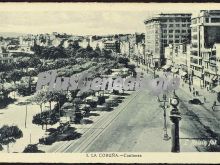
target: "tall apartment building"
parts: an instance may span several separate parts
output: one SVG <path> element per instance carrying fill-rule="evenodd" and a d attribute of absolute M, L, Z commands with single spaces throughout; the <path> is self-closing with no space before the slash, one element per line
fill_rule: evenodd
<path fill-rule="evenodd" d="M 217 81 L 217 77 L 216 62 L 212 62 L 216 60 L 216 55 L 213 50 L 216 43 L 220 43 L 220 10 L 202 10 L 198 13 L 196 13 L 192 15 L 192 21 L 191 30 L 192 34 L 191 36 L 192 40 L 191 43 L 191 48 L 190 67 L 191 73 L 192 75 L 197 77 L 201 80 L 203 85 L 205 86 L 213 84 Z"/>
<path fill-rule="evenodd" d="M 170 44 L 174 45 L 174 46 L 182 43 L 189 42 L 191 33 L 190 30 L 191 18 L 191 14 L 187 13 L 175 13 L 169 14 L 170 13 L 163 14 L 165 13 L 157 15 L 156 15 L 144 21 L 146 30 L 145 39 L 145 45 L 146 45 L 145 49 L 147 57 L 151 67 L 160 67 L 160 66 L 165 64 L 165 60 L 164 56 L 165 48 L 166 47 Z"/>

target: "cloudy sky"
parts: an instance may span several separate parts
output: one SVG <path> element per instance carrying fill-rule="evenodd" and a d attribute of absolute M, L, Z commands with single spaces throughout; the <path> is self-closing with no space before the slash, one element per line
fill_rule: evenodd
<path fill-rule="evenodd" d="M 184 7 L 184 11 L 182 5 L 171 6 L 167 5 L 155 4 L 82 4 L 70 4 L 66 3 L 60 4 L 61 3 L 53 4 L 32 4 L 28 3 L 15 5 L 15 4 L 0 4 L 0 32 L 32 33 L 36 34 L 37 33 L 65 32 L 67 33 L 83 35 L 88 34 L 106 34 L 125 33 L 144 32 L 144 25 L 143 21 L 147 18 L 151 16 L 156 13 L 165 12 L 192 12 L 195 6 L 196 5 L 189 5 Z"/>

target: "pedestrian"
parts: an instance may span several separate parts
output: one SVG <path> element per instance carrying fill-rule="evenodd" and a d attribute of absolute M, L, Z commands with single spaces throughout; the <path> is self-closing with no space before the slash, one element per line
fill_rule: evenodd
<path fill-rule="evenodd" d="M 206 103 L 206 97 L 204 97 L 204 103 Z"/>
<path fill-rule="evenodd" d="M 213 111 L 216 110 L 214 109 L 216 105 L 216 101 L 214 101 L 212 108 Z"/>
<path fill-rule="evenodd" d="M 189 85 L 189 89 L 191 93 L 191 87 Z"/>
<path fill-rule="evenodd" d="M 217 105 L 215 100 L 213 104 L 215 107 Z"/>

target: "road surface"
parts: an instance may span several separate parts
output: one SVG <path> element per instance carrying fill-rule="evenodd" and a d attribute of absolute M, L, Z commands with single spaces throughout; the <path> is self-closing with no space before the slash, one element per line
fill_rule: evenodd
<path fill-rule="evenodd" d="M 118 107 L 111 112 L 102 114 L 96 119 L 93 120 L 93 124 L 90 126 L 85 128 L 81 127 L 82 133 L 82 137 L 76 140 L 56 143 L 46 151 L 49 152 L 171 152 L 171 140 L 167 141 L 163 140 L 164 132 L 164 122 L 163 109 L 158 105 L 160 104 L 155 97 L 150 94 L 148 89 L 143 90 L 134 92 L 124 100 L 124 102 Z M 188 99 L 189 97 L 183 89 L 179 89 L 176 94 L 180 95 L 181 102 L 179 107 L 183 117 L 180 123 L 180 138 L 192 138 L 207 137 L 210 135 L 206 127 L 202 125 L 200 120 L 201 116 L 197 116 L 197 114 L 193 112 L 192 107 L 197 111 L 198 108 L 188 104 Z M 180 139 L 181 152 L 193 152 L 198 151 L 194 143 L 186 143 L 187 139 Z M 167 109 L 167 126 L 168 134 L 170 137 L 170 127 L 171 123 L 169 117 L 170 108 Z M 149 78 L 149 74 L 148 76 L 145 78 Z M 173 97 L 171 95 L 167 97 Z M 199 108 L 204 108 L 200 106 Z"/>

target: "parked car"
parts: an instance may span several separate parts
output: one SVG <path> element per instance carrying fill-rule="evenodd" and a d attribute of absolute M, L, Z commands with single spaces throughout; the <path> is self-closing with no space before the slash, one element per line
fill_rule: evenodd
<path fill-rule="evenodd" d="M 202 105 L 203 104 L 198 98 L 194 98 L 190 100 L 189 101 L 190 104 Z"/>

